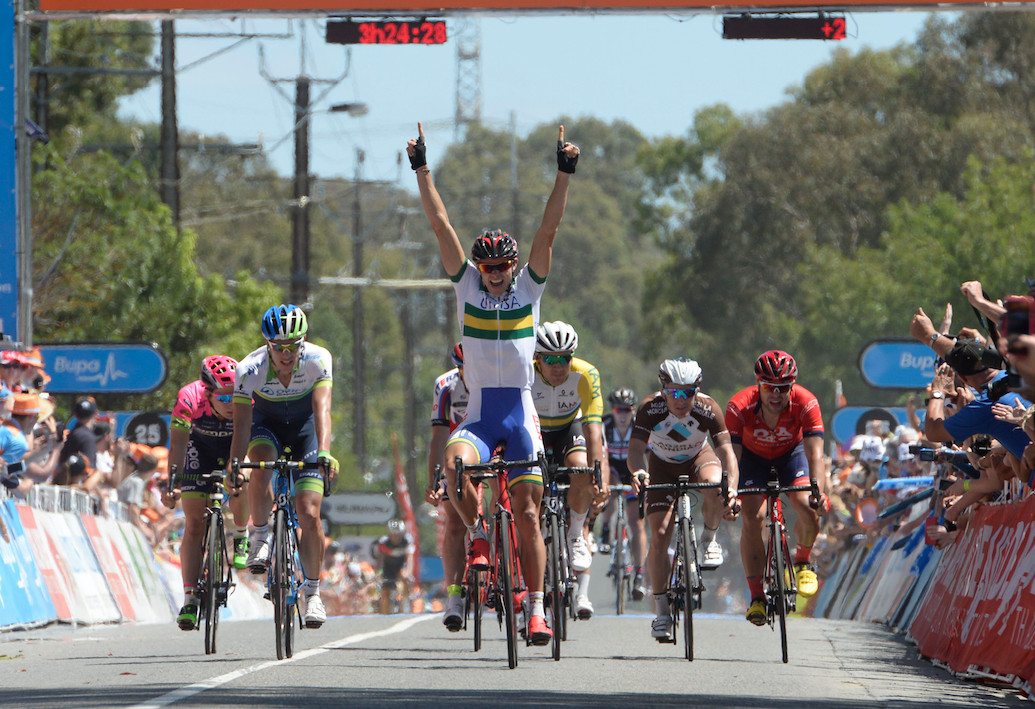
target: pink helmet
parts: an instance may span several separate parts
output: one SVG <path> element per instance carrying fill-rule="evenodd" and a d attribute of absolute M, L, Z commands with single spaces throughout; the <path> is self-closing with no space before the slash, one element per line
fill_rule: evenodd
<path fill-rule="evenodd" d="M 777 384 L 791 383 L 797 378 L 797 368 L 796 363 L 792 356 L 781 350 L 771 350 L 760 355 L 755 365 L 755 374 L 758 381 Z"/>
<path fill-rule="evenodd" d="M 200 372 L 200 379 L 205 387 L 210 389 L 231 388 L 235 385 L 235 373 L 237 365 L 237 361 L 225 355 L 214 355 L 204 359 Z"/>

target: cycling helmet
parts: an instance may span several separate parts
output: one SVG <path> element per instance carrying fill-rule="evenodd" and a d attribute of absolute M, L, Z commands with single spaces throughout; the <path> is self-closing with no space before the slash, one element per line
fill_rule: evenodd
<path fill-rule="evenodd" d="M 700 385 L 702 378 L 702 371 L 698 363 L 692 359 L 682 358 L 665 360 L 659 367 L 659 380 L 663 387 L 696 387 Z"/>
<path fill-rule="evenodd" d="M 403 521 L 398 519 L 394 519 L 387 522 L 387 527 L 389 534 L 401 534 L 405 532 L 405 525 Z"/>
<path fill-rule="evenodd" d="M 635 407 L 637 403 L 637 399 L 635 393 L 629 388 L 624 387 L 613 390 L 608 396 L 608 402 L 613 407 L 620 406 Z"/>
<path fill-rule="evenodd" d="M 578 336 L 573 327 L 561 321 L 541 323 L 537 330 L 536 352 L 559 353 L 567 353 L 574 352 L 578 345 Z"/>
<path fill-rule="evenodd" d="M 307 319 L 302 309 L 297 306 L 289 304 L 270 307 L 263 316 L 261 328 L 263 336 L 268 340 L 290 340 L 297 339 L 305 335 L 307 331 Z"/>
<path fill-rule="evenodd" d="M 757 380 L 777 384 L 791 383 L 797 378 L 797 368 L 795 360 L 788 353 L 778 350 L 771 350 L 760 355 L 755 364 L 755 375 Z"/>
<path fill-rule="evenodd" d="M 493 259 L 517 259 L 518 255 L 517 243 L 515 239 L 501 230 L 487 231 L 477 237 L 472 248 L 471 254 L 474 261 L 479 261 Z"/>
<path fill-rule="evenodd" d="M 237 365 L 237 361 L 225 355 L 215 355 L 204 358 L 200 371 L 200 379 L 204 386 L 209 389 L 232 388 L 235 383 L 235 373 Z"/>
<path fill-rule="evenodd" d="M 456 343 L 453 347 L 450 353 L 451 359 L 454 365 L 458 368 L 464 366 L 464 358 L 462 346 L 462 343 Z"/>

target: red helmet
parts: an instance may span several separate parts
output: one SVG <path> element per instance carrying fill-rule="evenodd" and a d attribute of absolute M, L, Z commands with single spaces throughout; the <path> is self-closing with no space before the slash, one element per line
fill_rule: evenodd
<path fill-rule="evenodd" d="M 231 388 L 235 385 L 235 373 L 238 362 L 228 356 L 220 355 L 214 355 L 204 359 L 200 372 L 200 379 L 205 387 L 210 389 Z"/>
<path fill-rule="evenodd" d="M 794 358 L 784 351 L 776 350 L 771 350 L 760 355 L 755 364 L 755 375 L 757 380 L 777 384 L 791 383 L 797 378 L 797 367 Z"/>
<path fill-rule="evenodd" d="M 462 343 L 455 344 L 450 353 L 452 363 L 458 368 L 463 366 L 464 362 Z"/>
<path fill-rule="evenodd" d="M 474 262 L 493 259 L 503 259 L 516 260 L 518 256 L 518 248 L 515 239 L 501 230 L 490 231 L 486 230 L 476 239 L 471 252 Z"/>

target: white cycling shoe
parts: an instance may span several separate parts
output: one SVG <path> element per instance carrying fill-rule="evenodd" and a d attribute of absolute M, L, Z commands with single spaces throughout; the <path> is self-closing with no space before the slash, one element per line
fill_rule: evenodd
<path fill-rule="evenodd" d="M 322 626 L 327 619 L 325 607 L 319 595 L 311 595 L 306 600 L 306 611 L 304 617 L 304 623 L 306 628 L 314 629 Z"/>
<path fill-rule="evenodd" d="M 576 599 L 576 614 L 579 620 L 587 620 L 591 618 L 594 612 L 593 606 L 586 595 L 578 595 Z"/>
<path fill-rule="evenodd" d="M 251 539 L 249 543 L 250 549 L 246 563 L 246 566 L 252 574 L 262 574 L 266 572 L 268 558 L 269 556 L 269 546 L 266 540 Z"/>
<path fill-rule="evenodd" d="M 724 562 L 722 546 L 715 540 L 713 540 L 706 545 L 700 567 L 704 570 L 709 570 L 718 568 Z"/>
<path fill-rule="evenodd" d="M 668 615 L 662 615 L 656 617 L 652 622 L 652 637 L 661 642 L 670 642 L 672 639 L 672 628 L 673 624 L 672 617 Z"/>
<path fill-rule="evenodd" d="M 580 534 L 577 536 L 569 538 L 570 557 L 572 569 L 576 572 L 586 571 L 590 568 L 592 561 L 592 555 L 583 536 Z"/>

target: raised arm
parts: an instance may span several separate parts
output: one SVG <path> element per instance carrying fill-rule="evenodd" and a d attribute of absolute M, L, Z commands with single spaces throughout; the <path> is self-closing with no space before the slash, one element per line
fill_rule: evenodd
<path fill-rule="evenodd" d="M 420 122 L 418 122 L 419 138 L 409 140 L 407 144 L 407 155 L 416 174 L 423 208 L 439 243 L 443 266 L 450 277 L 455 276 L 461 269 L 466 260 L 466 254 L 456 234 L 449 221 L 447 212 L 430 176 L 430 169 L 427 165 L 425 136 Z"/>
<path fill-rule="evenodd" d="M 557 150 L 558 168 L 555 184 L 547 203 L 542 222 L 534 238 L 528 261 L 529 268 L 540 278 L 544 278 L 548 275 L 551 264 L 553 243 L 566 207 L 567 194 L 570 177 L 574 172 L 580 151 L 578 147 L 564 140 L 563 124 L 559 128 L 559 134 Z"/>

